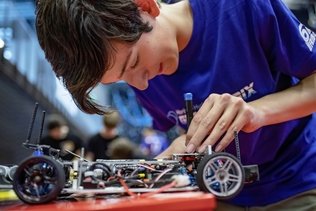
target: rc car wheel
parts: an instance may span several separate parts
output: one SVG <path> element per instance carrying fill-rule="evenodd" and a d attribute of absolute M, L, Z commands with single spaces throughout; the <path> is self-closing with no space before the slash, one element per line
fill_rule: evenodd
<path fill-rule="evenodd" d="M 36 157 L 30 157 L 24 160 L 18 167 L 14 175 L 13 184 L 13 188 L 15 192 L 19 199 L 26 203 L 31 204 L 40 204 L 49 202 L 55 199 L 59 195 L 65 184 L 65 174 L 61 164 L 52 158 L 47 156 L 40 156 Z"/>
<path fill-rule="evenodd" d="M 244 170 L 239 160 L 234 156 L 228 153 L 221 152 L 219 153 L 214 153 L 210 155 L 205 156 L 201 161 L 198 166 L 197 171 L 197 183 L 199 187 L 202 191 L 209 192 L 215 195 L 219 199 L 228 199 L 233 197 L 237 195 L 241 190 L 243 188 L 245 176 Z"/>

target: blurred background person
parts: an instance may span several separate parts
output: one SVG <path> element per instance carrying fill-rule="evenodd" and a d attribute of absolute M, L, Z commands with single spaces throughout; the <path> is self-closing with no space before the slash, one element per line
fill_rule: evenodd
<path fill-rule="evenodd" d="M 87 154 L 86 158 L 89 160 L 93 161 L 97 159 L 109 159 L 109 157 L 106 152 L 110 143 L 111 143 L 120 137 L 118 128 L 121 121 L 121 117 L 118 111 L 114 110 L 110 112 L 103 115 L 103 126 L 102 130 L 88 139 L 87 146 Z"/>
<path fill-rule="evenodd" d="M 168 139 L 166 135 L 153 129 L 154 128 L 152 128 L 147 127 L 142 130 L 142 139 L 140 145 L 141 152 L 148 158 L 153 158 L 158 155 L 166 149 L 169 145 L 170 144 Z"/>
<path fill-rule="evenodd" d="M 80 151 L 83 146 L 84 148 L 84 144 L 81 138 L 74 134 L 70 134 L 69 128 L 65 120 L 61 116 L 56 114 L 53 114 L 48 117 L 47 126 L 47 135 L 43 137 L 40 141 L 40 144 L 47 145 L 48 145 L 56 149 L 60 149 L 61 151 L 61 158 L 64 160 L 72 160 L 76 157 L 75 156 L 67 151 L 67 150 L 73 153 L 80 155 Z"/>
<path fill-rule="evenodd" d="M 106 153 L 109 159 L 140 159 L 144 158 L 144 157 L 136 144 L 129 140 L 128 138 L 120 137 L 113 141 L 109 144 Z"/>

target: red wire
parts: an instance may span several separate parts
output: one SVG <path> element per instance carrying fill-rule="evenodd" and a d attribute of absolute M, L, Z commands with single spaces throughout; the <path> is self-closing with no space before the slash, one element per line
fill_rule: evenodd
<path fill-rule="evenodd" d="M 131 196 L 137 196 L 137 194 L 133 193 L 135 192 L 130 191 L 129 187 L 127 185 L 124 180 L 120 178 L 119 180 L 121 184 L 127 193 Z"/>
<path fill-rule="evenodd" d="M 173 187 L 177 184 L 176 181 L 170 182 L 172 183 L 167 184 L 152 192 L 150 192 L 139 195 L 131 191 L 123 179 L 120 178 L 119 180 L 124 189 L 128 194 L 129 195 L 134 197 L 138 197 L 138 196 L 142 198 L 149 197 L 156 194 L 163 192 Z"/>

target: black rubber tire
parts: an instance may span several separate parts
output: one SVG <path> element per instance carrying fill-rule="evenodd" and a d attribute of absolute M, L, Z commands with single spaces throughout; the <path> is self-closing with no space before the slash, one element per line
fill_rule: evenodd
<path fill-rule="evenodd" d="M 206 155 L 202 159 L 198 165 L 197 170 L 197 183 L 200 189 L 205 192 L 209 192 L 215 195 L 219 199 L 223 200 L 232 198 L 236 196 L 242 189 L 244 185 L 245 175 L 242 165 L 238 159 L 234 156 L 228 153 L 222 152 L 214 153 L 210 155 Z M 230 165 L 225 167 L 225 164 Z"/>
<path fill-rule="evenodd" d="M 56 199 L 65 185 L 65 173 L 63 169 L 62 164 L 58 162 L 52 158 L 48 156 L 33 156 L 23 160 L 16 170 L 14 175 L 13 184 L 13 189 L 20 200 L 26 203 L 31 204 L 40 204 L 47 203 Z"/>

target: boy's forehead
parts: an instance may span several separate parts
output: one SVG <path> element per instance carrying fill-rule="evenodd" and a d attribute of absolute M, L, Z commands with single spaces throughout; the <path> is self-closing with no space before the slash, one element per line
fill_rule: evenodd
<path fill-rule="evenodd" d="M 113 55 L 113 66 L 112 64 L 111 69 L 114 69 L 118 68 L 123 65 L 127 60 L 131 51 L 132 46 L 127 44 L 120 43 L 116 43 L 114 44 L 113 45 L 114 50 Z M 119 68 L 121 69 L 123 67 Z"/>
<path fill-rule="evenodd" d="M 116 82 L 118 79 L 119 81 L 120 74 L 122 71 L 124 67 L 124 63 L 125 65 L 128 61 L 128 58 L 131 52 L 132 46 L 125 43 L 125 44 L 121 42 L 112 42 L 113 51 L 112 53 L 111 64 L 107 70 L 105 70 L 105 73 L 101 79 L 103 83 L 109 83 Z"/>
<path fill-rule="evenodd" d="M 125 43 L 127 42 L 119 41 L 114 41 L 110 43 L 112 44 L 112 45 L 115 50 L 125 50 L 129 48 L 130 48 L 131 44 Z"/>
<path fill-rule="evenodd" d="M 113 54 L 114 58 L 117 58 L 122 59 L 127 56 L 133 45 L 121 42 L 114 42 L 113 41 L 112 46 L 114 50 Z"/>

